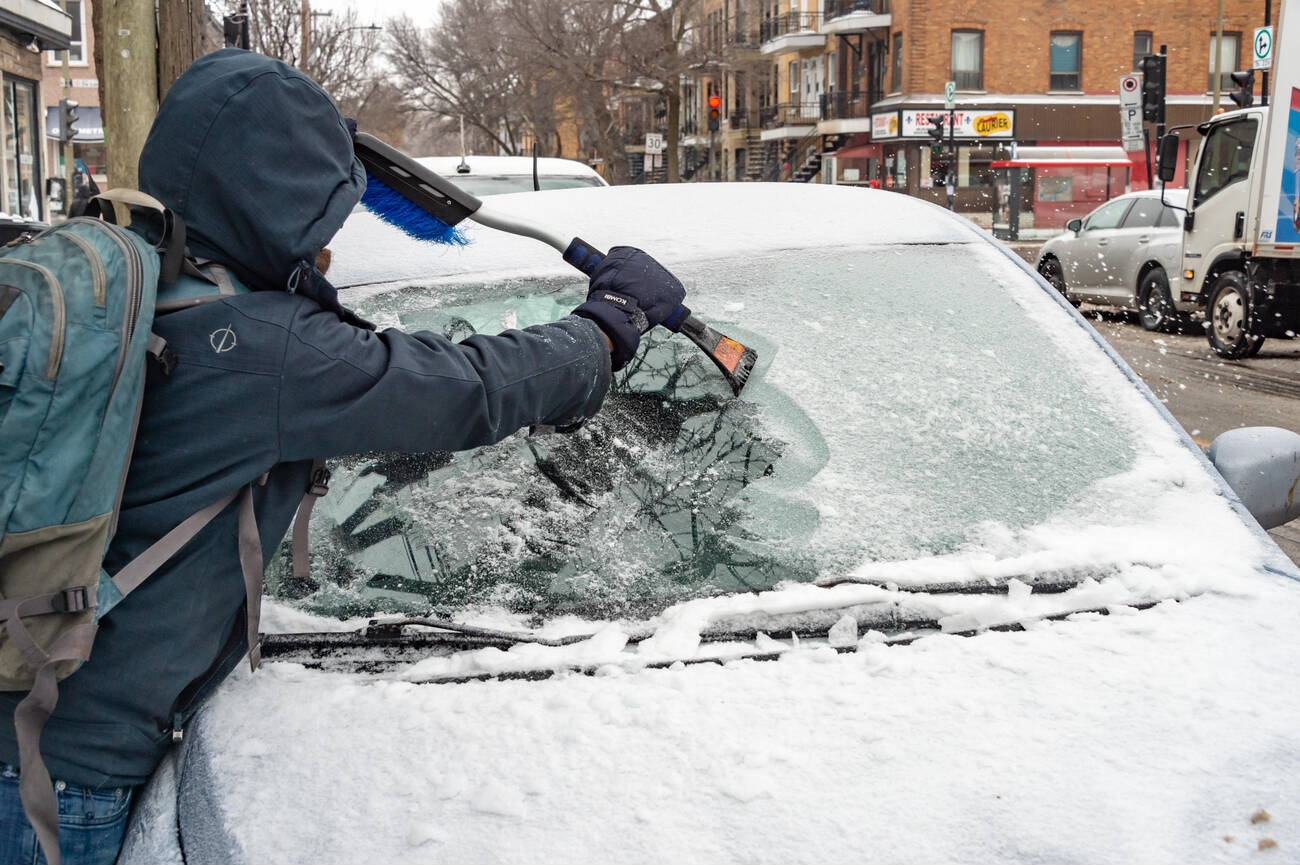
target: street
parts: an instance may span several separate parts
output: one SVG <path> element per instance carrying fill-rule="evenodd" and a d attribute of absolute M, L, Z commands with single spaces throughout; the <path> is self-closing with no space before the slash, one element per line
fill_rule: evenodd
<path fill-rule="evenodd" d="M 1300 432 L 1300 340 L 1267 340 L 1256 357 L 1238 361 L 1227 361 L 1214 354 L 1201 334 L 1175 335 L 1148 332 L 1122 313 L 1084 305 L 1080 310 L 1094 327 L 1139 375 L 1198 444 L 1206 449 L 1216 436 L 1229 429 L 1248 426 L 1276 426 Z M 1269 531 L 1273 539 L 1300 565 L 1300 519 Z"/>

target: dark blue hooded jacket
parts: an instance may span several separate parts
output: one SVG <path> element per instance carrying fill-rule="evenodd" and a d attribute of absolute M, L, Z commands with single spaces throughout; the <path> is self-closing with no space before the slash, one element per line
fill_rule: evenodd
<path fill-rule="evenodd" d="M 161 316 L 155 325 L 180 360 L 171 376 L 149 385 L 116 535 L 105 566 L 112 574 L 189 515 L 269 471 L 254 497 L 264 556 L 268 561 L 284 536 L 308 483 L 311 460 L 361 452 L 459 450 L 495 442 L 530 424 L 568 424 L 594 415 L 602 403 L 611 376 L 609 347 L 595 323 L 579 317 L 497 336 L 475 336 L 457 345 L 433 333 L 377 332 L 345 321 L 332 288 L 310 265 L 358 201 L 366 179 L 353 153 L 350 133 L 331 100 L 315 83 L 289 66 L 257 54 L 230 48 L 201 58 L 175 83 L 164 100 L 141 157 L 140 186 L 185 218 L 194 255 L 228 264 L 254 292 Z M 245 653 L 244 591 L 237 549 L 236 509 L 232 505 L 157 573 L 103 618 L 90 661 L 61 683 L 58 704 L 42 735 L 42 751 L 52 777 L 90 786 L 134 785 L 145 781 L 199 701 L 237 665 Z M 21 694 L 0 694 L 0 762 L 18 763 L 11 715 Z"/>

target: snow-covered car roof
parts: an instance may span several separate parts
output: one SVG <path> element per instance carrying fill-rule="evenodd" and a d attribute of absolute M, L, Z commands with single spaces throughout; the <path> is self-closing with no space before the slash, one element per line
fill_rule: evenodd
<path fill-rule="evenodd" d="M 1185 433 L 1092 328 L 1012 252 L 957 215 L 895 192 L 793 184 L 689 184 L 554 191 L 493 197 L 491 207 L 603 246 L 640 245 L 680 275 L 698 316 L 759 352 L 759 366 L 737 398 L 682 337 L 651 338 L 601 414 L 574 436 L 517 437 L 470 454 L 403 460 L 374 455 L 343 462 L 313 518 L 316 585 L 291 591 L 269 578 L 267 661 L 256 675 L 237 673 L 218 691 L 140 801 L 121 863 L 173 858 L 178 817 L 187 858 L 235 862 L 962 861 L 1240 861 L 1268 843 L 1300 850 L 1297 642 L 1287 637 L 1300 615 L 1300 574 L 1245 511 Z M 583 296 L 584 282 L 546 243 L 468 225 L 469 247 L 429 247 L 358 213 L 331 246 L 343 298 L 376 323 L 460 334 L 561 316 Z"/>
<path fill-rule="evenodd" d="M 497 156 L 422 156 L 418 161 L 441 175 L 453 180 L 464 190 L 476 196 L 493 195 L 511 192 L 604 186 L 609 185 L 602 176 L 586 163 L 571 159 L 553 157 Z"/>

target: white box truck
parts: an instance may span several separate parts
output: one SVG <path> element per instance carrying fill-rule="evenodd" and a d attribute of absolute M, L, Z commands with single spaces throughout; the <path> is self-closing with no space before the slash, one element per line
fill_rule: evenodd
<path fill-rule="evenodd" d="M 1170 283 L 1174 303 L 1182 313 L 1204 312 L 1207 337 L 1216 354 L 1232 359 L 1255 355 L 1266 337 L 1293 337 L 1300 333 L 1300 0 L 1282 0 L 1273 46 L 1272 85 L 1267 106 L 1255 106 L 1220 114 L 1195 127 L 1202 137 L 1189 180 L 1188 206 L 1184 221 L 1181 272 Z M 1173 179 L 1180 131 L 1194 127 L 1178 127 L 1159 143 L 1159 176 L 1166 183 Z M 1294 30 L 1289 43 L 1282 34 Z"/>

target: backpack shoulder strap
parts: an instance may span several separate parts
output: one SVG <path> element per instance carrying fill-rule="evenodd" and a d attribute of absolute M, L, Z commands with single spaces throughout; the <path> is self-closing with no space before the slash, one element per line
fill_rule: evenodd
<path fill-rule="evenodd" d="M 127 188 L 114 188 L 94 196 L 89 202 L 86 212 L 88 216 L 100 216 L 110 223 L 124 225 L 130 222 L 128 207 L 144 208 L 158 213 L 162 223 L 162 236 L 157 248 L 162 256 L 160 280 L 163 284 L 173 284 L 181 274 L 186 250 L 187 236 L 184 222 L 179 215 L 167 208 L 157 199 L 141 191 Z M 125 211 L 127 219 L 121 219 Z"/>

